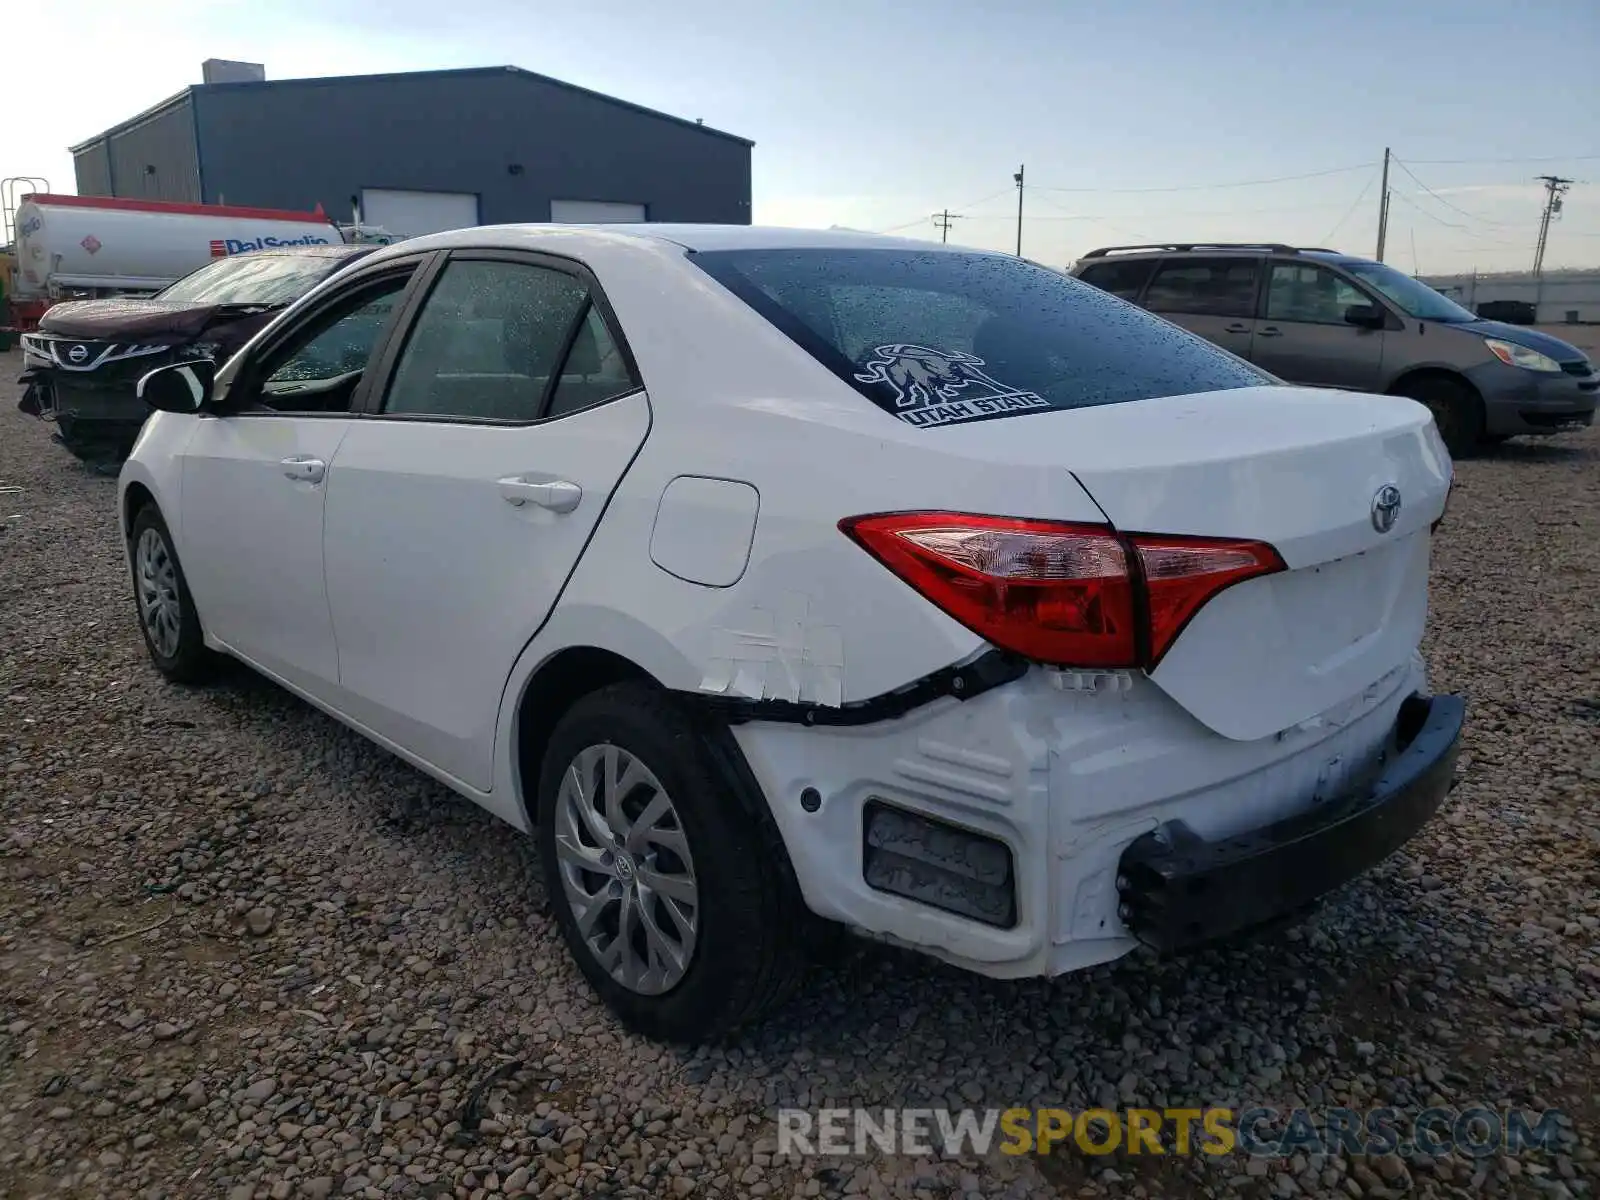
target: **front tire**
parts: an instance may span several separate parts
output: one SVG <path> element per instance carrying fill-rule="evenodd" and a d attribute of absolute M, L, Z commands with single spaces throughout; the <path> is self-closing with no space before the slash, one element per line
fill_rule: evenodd
<path fill-rule="evenodd" d="M 629 682 L 606 687 L 576 702 L 550 737 L 540 776 L 538 838 L 548 896 L 567 945 L 589 983 L 627 1028 L 650 1038 L 691 1044 L 721 1039 L 781 1002 L 797 979 L 804 914 L 801 900 L 758 815 L 742 804 L 716 766 L 701 733 L 671 696 L 645 684 Z"/>
<path fill-rule="evenodd" d="M 1447 449 L 1453 457 L 1466 457 L 1483 447 L 1485 436 L 1485 415 L 1482 400 L 1470 387 L 1447 378 L 1426 377 L 1412 382 L 1400 389 L 1402 394 L 1429 407 Z"/>
<path fill-rule="evenodd" d="M 130 534 L 130 553 L 135 600 L 141 630 L 151 661 L 163 675 L 174 682 L 195 683 L 206 681 L 215 673 L 216 657 L 205 645 L 200 621 L 169 532 L 157 508 L 148 504 L 136 514 Z"/>

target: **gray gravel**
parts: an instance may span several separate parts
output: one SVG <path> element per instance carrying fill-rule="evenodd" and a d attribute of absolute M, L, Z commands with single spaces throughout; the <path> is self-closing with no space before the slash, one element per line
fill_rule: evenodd
<path fill-rule="evenodd" d="M 1338 897 L 1306 927 L 1167 963 L 1144 956 L 1053 983 L 992 984 L 907 955 L 866 948 L 815 969 L 803 997 L 733 1049 L 680 1054 L 625 1035 L 591 998 L 559 943 L 526 840 L 290 697 L 242 672 L 204 691 L 166 687 L 144 661 L 112 516 L 115 481 L 83 470 L 14 407 L 15 353 L 0 356 L 0 489 L 0 559 L 0 1195 L 267 1197 L 698 1196 L 1579 1196 L 1593 1194 L 1600 1054 L 1600 834 L 1600 617 L 1600 430 L 1465 463 L 1436 556 L 1430 653 L 1436 685 L 1470 694 L 1470 740 L 1447 814 L 1406 852 Z M 1576 1134 L 1563 1153 L 1473 1161 L 1172 1159 L 780 1160 L 772 1153 L 778 1105 L 1197 1104 L 1464 1106 L 1472 1102 L 1566 1109 Z M 464 1103 L 477 1081 L 511 1059 L 524 1064 L 490 1089 L 478 1137 L 457 1138 Z"/>

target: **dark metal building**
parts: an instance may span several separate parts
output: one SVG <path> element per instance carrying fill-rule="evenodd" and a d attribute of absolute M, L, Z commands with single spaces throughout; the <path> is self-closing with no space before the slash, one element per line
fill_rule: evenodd
<path fill-rule="evenodd" d="M 319 205 L 338 218 L 359 203 L 363 220 L 406 236 L 464 225 L 527 221 L 649 220 L 746 224 L 751 221 L 751 141 L 514 67 L 498 67 L 378 75 L 198 84 L 73 148 L 79 194 L 309 210 Z"/>

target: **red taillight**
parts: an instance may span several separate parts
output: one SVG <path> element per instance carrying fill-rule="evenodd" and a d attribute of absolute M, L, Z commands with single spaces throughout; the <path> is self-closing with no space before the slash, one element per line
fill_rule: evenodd
<path fill-rule="evenodd" d="M 1148 664 L 1158 662 L 1196 612 L 1216 594 L 1236 582 L 1285 569 L 1276 549 L 1261 542 L 1134 535 L 1130 539 L 1141 563 L 1148 603 Z"/>
<path fill-rule="evenodd" d="M 1276 551 L 1263 543 L 1149 535 L 1122 536 L 1108 527 L 942 512 L 917 512 L 856 517 L 840 522 L 840 528 L 931 602 L 993 644 L 1030 659 L 1065 666 L 1100 668 L 1153 667 L 1196 611 L 1217 592 L 1241 579 L 1284 569 Z"/>

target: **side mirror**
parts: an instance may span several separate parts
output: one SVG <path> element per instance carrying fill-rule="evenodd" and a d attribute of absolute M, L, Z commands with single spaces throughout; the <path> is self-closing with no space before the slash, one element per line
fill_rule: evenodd
<path fill-rule="evenodd" d="M 136 387 L 137 396 L 153 409 L 184 414 L 194 414 L 211 403 L 217 365 L 212 360 L 195 360 L 159 367 L 140 378 Z"/>
<path fill-rule="evenodd" d="M 1346 307 L 1343 320 L 1348 324 L 1369 329 L 1382 329 L 1386 323 L 1385 313 L 1377 306 L 1372 304 L 1357 304 Z"/>

